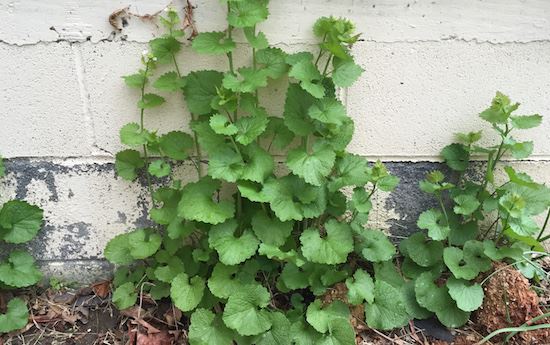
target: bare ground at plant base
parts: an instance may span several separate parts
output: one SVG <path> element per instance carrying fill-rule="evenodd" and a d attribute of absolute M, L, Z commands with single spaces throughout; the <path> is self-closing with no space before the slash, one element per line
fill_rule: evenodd
<path fill-rule="evenodd" d="M 19 292 L 20 296 L 26 299 L 31 307 L 31 315 L 28 326 L 21 331 L 0 337 L 0 345 L 162 345 L 187 344 L 187 321 L 180 311 L 172 307 L 168 300 L 156 303 L 145 295 L 140 300 L 141 305 L 119 312 L 110 302 L 111 289 L 110 282 L 100 282 L 92 286 L 79 289 L 43 290 L 38 289 Z M 470 323 L 459 329 L 448 330 L 433 320 L 412 322 L 406 327 L 389 332 L 382 332 L 369 329 L 364 322 L 362 306 L 351 308 L 352 322 L 358 334 L 357 345 L 401 344 L 443 345 L 448 344 L 464 345 L 475 344 L 492 331 L 503 328 L 523 325 L 531 319 L 548 311 L 550 296 L 550 288 L 542 282 L 536 288 L 538 294 L 524 277 L 518 271 L 501 264 L 494 267 L 497 271 L 484 286 L 485 296 L 482 308 L 473 314 Z M 550 330 L 544 329 L 535 331 L 520 333 L 512 338 L 509 344 L 550 344 Z M 345 301 L 345 284 L 338 284 L 324 296 L 325 303 L 337 299 Z M 3 308 L 6 300 L 13 296 L 3 293 L 0 297 L 0 308 Z M 485 344 L 502 344 L 504 337 L 495 337 Z M 541 320 L 536 323 L 549 323 L 550 320 Z"/>

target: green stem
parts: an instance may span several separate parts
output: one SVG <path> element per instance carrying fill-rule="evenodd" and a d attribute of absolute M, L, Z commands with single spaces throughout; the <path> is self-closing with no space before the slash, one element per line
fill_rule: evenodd
<path fill-rule="evenodd" d="M 317 66 L 320 59 L 324 53 L 324 50 L 321 48 L 317 57 L 315 61 L 315 66 Z M 325 43 L 325 42 L 327 35 L 326 33 L 323 37 L 322 43 L 321 44 Z"/>
<path fill-rule="evenodd" d="M 516 332 L 524 332 L 541 329 L 550 328 L 550 324 L 540 324 L 542 325 L 538 325 L 523 327 L 513 327 L 500 329 L 493 332 L 479 342 L 474 345 L 479 345 L 483 344 L 487 342 L 494 337 L 502 333 Z"/>
<path fill-rule="evenodd" d="M 242 200 L 241 193 L 239 192 L 237 192 L 237 219 L 241 219 L 242 213 Z"/>
<path fill-rule="evenodd" d="M 443 212 L 444 216 L 446 220 L 446 224 L 449 225 L 449 220 L 446 209 L 443 203 L 442 197 L 440 193 L 437 194 L 437 199 L 441 208 L 441 209 Z"/>
<path fill-rule="evenodd" d="M 176 54 L 172 54 L 172 59 L 178 76 L 179 77 L 181 78 L 181 75 L 178 64 L 177 65 L 177 61 L 175 55 Z"/>
<path fill-rule="evenodd" d="M 232 52 L 228 52 L 227 54 L 229 65 L 230 72 L 235 75 L 234 70 L 233 59 Z M 228 39 L 232 40 L 232 33 L 233 27 L 230 25 L 229 24 L 227 29 Z M 227 11 L 229 14 L 230 10 L 230 3 L 228 0 L 227 5 Z"/>
<path fill-rule="evenodd" d="M 537 241 L 540 241 L 545 230 L 548 224 L 550 216 L 550 209 L 549 207 L 547 214 L 542 228 L 537 237 Z"/>
<path fill-rule="evenodd" d="M 253 65 L 253 69 L 255 72 L 257 68 L 256 53 L 256 49 L 254 48 L 252 48 L 252 57 Z M 259 101 L 258 98 L 258 90 L 256 89 L 254 93 L 255 94 L 255 98 L 256 104 L 257 106 Z M 253 29 L 253 35 L 256 36 L 256 27 L 254 24 Z"/>
<path fill-rule="evenodd" d="M 546 313 L 541 315 L 540 315 L 533 318 L 526 322 L 520 326 L 518 327 L 525 327 L 532 323 L 545 318 L 550 317 L 550 313 Z M 507 342 L 514 336 L 519 332 L 517 331 L 513 331 L 515 332 L 511 332 L 505 339 L 505 343 Z"/>
<path fill-rule="evenodd" d="M 197 158 L 197 162 L 192 162 L 195 167 L 199 179 L 203 176 L 202 165 L 202 154 L 200 146 L 198 141 L 198 137 L 195 131 L 192 131 L 194 140 Z M 174 54 L 172 54 L 172 60 L 178 76 L 180 78 L 182 77 L 176 58 Z M 195 122 L 195 118 L 193 114 L 191 114 L 193 122 L 194 120 Z M 192 161 L 191 157 L 190 160 Z"/>
<path fill-rule="evenodd" d="M 155 201 L 153 195 L 153 191 L 150 173 L 148 172 L 149 164 L 149 158 L 148 156 L 147 143 L 142 146 L 144 154 L 145 173 L 147 185 L 153 207 L 155 207 Z M 145 77 L 143 80 L 141 87 L 141 99 L 143 100 L 145 93 L 145 88 L 147 79 L 147 75 L 149 71 L 149 61 L 147 61 L 144 73 Z M 142 134 L 145 131 L 144 122 L 144 108 L 140 108 L 140 130 Z"/>
<path fill-rule="evenodd" d="M 377 188 L 377 184 L 375 183 L 373 183 L 373 187 L 369 194 L 368 193 L 367 200 L 370 200 L 372 196 L 375 192 Z M 357 216 L 358 215 L 358 211 L 356 210 L 354 210 L 351 218 L 349 223 L 353 222 Z"/>
<path fill-rule="evenodd" d="M 267 152 L 270 153 L 270 148 L 271 150 L 272 145 L 277 134 L 275 133 L 274 133 L 267 148 Z"/>
<path fill-rule="evenodd" d="M 504 136 L 503 137 L 498 148 L 497 153 L 494 160 L 489 164 L 488 165 L 482 189 L 481 188 L 480 193 L 485 190 L 489 181 L 488 180 L 488 176 L 493 173 L 497 163 L 498 163 L 506 151 L 504 148 L 504 142 L 508 135 L 511 131 L 508 126 L 507 124 L 506 124 Z"/>
<path fill-rule="evenodd" d="M 239 148 L 238 147 L 233 137 L 231 136 L 227 136 L 229 137 L 231 142 L 232 142 L 233 146 L 235 148 L 236 154 L 237 152 L 239 156 L 244 162 L 244 159 Z"/>
<path fill-rule="evenodd" d="M 304 149 L 306 152 L 306 153 L 308 152 L 309 140 L 309 135 L 308 135 L 304 137 L 302 137 L 302 145 Z"/>
<path fill-rule="evenodd" d="M 322 79 L 324 79 L 326 75 L 328 68 L 329 65 L 332 60 L 333 56 L 332 54 L 331 56 L 329 56 L 324 67 L 322 75 Z"/>
<path fill-rule="evenodd" d="M 492 228 L 497 224 L 500 219 L 500 215 L 498 215 L 496 219 L 490 226 L 486 231 L 481 238 L 482 240 L 486 239 L 487 236 Z"/>
<path fill-rule="evenodd" d="M 508 214 L 503 224 L 502 229 L 502 230 L 498 236 L 495 242 L 497 245 L 504 235 L 504 232 L 508 226 L 508 225 L 510 214 Z M 498 230 L 498 225 L 497 228 Z M 513 205 L 512 206 L 513 208 Z"/>

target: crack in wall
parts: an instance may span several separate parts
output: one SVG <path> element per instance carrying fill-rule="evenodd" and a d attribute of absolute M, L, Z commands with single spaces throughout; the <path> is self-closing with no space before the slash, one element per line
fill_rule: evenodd
<path fill-rule="evenodd" d="M 515 40 L 486 40 L 475 38 L 464 38 L 453 36 L 449 36 L 438 39 L 427 39 L 385 40 L 365 38 L 359 40 L 356 45 L 367 43 L 392 44 L 401 44 L 406 43 L 410 44 L 419 43 L 445 43 L 449 42 L 481 44 L 500 45 L 523 44 L 550 43 L 550 37 L 543 39 Z M 141 39 L 130 39 L 125 35 L 118 34 L 114 30 L 106 37 L 93 40 L 91 35 L 84 38 L 60 38 L 53 40 L 38 40 L 30 42 L 14 42 L 0 39 L 0 44 L 19 47 L 46 44 L 57 44 L 61 43 L 80 44 L 85 44 L 118 43 L 125 42 L 146 44 L 150 41 Z M 270 45 L 280 47 L 285 46 L 290 47 L 295 46 L 316 45 L 319 41 L 308 39 L 293 39 L 292 42 L 278 41 L 270 42 Z M 238 41 L 234 42 L 238 45 L 247 45 L 246 41 Z M 190 45 L 186 41 L 183 45 Z"/>
<path fill-rule="evenodd" d="M 97 143 L 96 133 L 90 101 L 90 94 L 87 87 L 86 78 L 86 68 L 83 60 L 82 53 L 79 46 L 71 43 L 75 64 L 76 75 L 79 88 L 80 97 L 82 102 L 82 110 L 84 117 L 84 121 L 90 135 L 87 140 L 91 141 L 88 144 L 90 148 L 98 150 L 97 152 L 106 153 L 113 155 L 112 153 L 100 147 Z M 95 152 L 91 152 L 92 156 Z"/>

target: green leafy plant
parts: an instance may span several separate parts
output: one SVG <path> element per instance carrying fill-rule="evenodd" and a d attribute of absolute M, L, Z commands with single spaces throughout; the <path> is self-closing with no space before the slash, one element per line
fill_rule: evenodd
<path fill-rule="evenodd" d="M 514 264 L 529 278 L 542 278 L 545 274 L 533 261 L 532 254 L 545 251 L 541 242 L 548 238 L 543 236 L 548 220 L 550 201 L 550 190 L 547 186 L 537 183 L 525 173 L 519 172 L 501 160 L 509 154 L 516 159 L 527 158 L 533 151 L 532 141 L 518 141 L 511 136 L 514 132 L 539 126 L 543 118 L 539 115 L 514 115 L 520 104 L 511 102 L 508 97 L 498 92 L 489 108 L 480 113 L 480 117 L 489 123 L 500 139 L 498 145 L 483 147 L 477 144 L 482 137 L 481 131 L 457 135 L 458 142 L 445 147 L 441 154 L 452 173 L 451 179 L 447 180 L 441 171 L 430 172 L 420 184 L 421 190 L 434 196 L 440 206 L 425 211 L 419 216 L 417 226 L 426 231 L 414 234 L 400 243 L 400 251 L 404 258 L 402 269 L 405 276 L 411 280 L 411 296 L 415 297 L 418 307 L 416 318 L 424 318 L 434 313 L 444 325 L 451 327 L 462 326 L 469 318 L 470 313 L 482 305 L 484 294 L 482 286 L 487 279 L 481 281 L 483 274 L 493 268 L 493 262 L 506 260 Z M 469 177 L 468 171 L 475 171 L 479 163 L 470 169 L 472 156 L 487 157 L 482 180 Z M 533 218 L 546 211 L 547 215 L 543 226 L 539 227 Z"/>
<path fill-rule="evenodd" d="M 29 241 L 36 236 L 41 227 L 43 220 L 43 211 L 38 207 L 21 200 L 11 200 L 0 206 L 0 244 L 21 244 Z M 36 267 L 34 258 L 24 250 L 15 249 L 8 253 L 6 257 L 0 261 L 0 289 L 9 289 L 27 287 L 35 284 L 42 279 L 42 273 Z M 7 309 L 4 314 L 0 314 L 0 333 L 4 332 L 8 332 L 19 329 L 26 325 L 28 320 L 28 313 L 26 304 L 21 298 L 13 298 L 7 305 Z M 2 158 L 0 156 L 0 177 L 5 176 L 5 169 Z"/>
<path fill-rule="evenodd" d="M 116 170 L 121 178 L 132 180 L 142 176 L 150 191 L 152 208 L 149 213 L 154 225 L 117 236 L 105 248 L 105 257 L 116 265 L 114 301 L 119 308 L 131 307 L 142 292 L 156 299 L 169 297 L 190 319 L 189 337 L 191 344 L 355 344 L 354 331 L 350 323 L 350 306 L 342 301 L 324 302 L 323 295 L 338 283 L 349 287 L 348 302 L 353 305 L 366 304 L 366 322 L 373 327 L 388 329 L 405 325 L 410 317 L 407 308 L 413 308 L 395 284 L 386 281 L 385 275 L 398 274 L 391 260 L 398 251 L 381 231 L 364 227 L 372 207 L 371 196 L 378 191 L 390 192 L 399 182 L 380 161 L 370 165 L 361 157 L 345 151 L 355 129 L 335 91 L 336 87 L 349 87 L 362 72 L 350 53 L 351 46 L 358 38 L 352 23 L 344 19 L 320 18 L 313 29 L 320 42 L 315 52 L 288 53 L 269 46 L 265 35 L 255 25 L 268 18 L 267 1 L 227 1 L 228 27 L 225 31 L 201 33 L 193 40 L 192 49 L 199 53 L 227 56 L 229 71 L 199 70 L 182 75 L 178 55 L 184 33 L 176 28 L 180 18 L 172 9 L 161 20 L 168 33 L 151 41 L 150 48 L 142 57 L 143 68 L 135 74 L 124 77 L 126 84 L 139 90 L 140 122 L 125 125 L 120 132 L 121 142 L 131 148 L 116 154 Z M 165 97 L 151 93 L 151 87 L 161 92 L 182 92 L 191 115 L 192 134 L 176 131 L 160 134 L 145 127 L 145 111 L 163 104 Z M 270 114 L 263 106 L 259 91 L 278 78 L 288 83 L 283 114 Z M 234 32 L 242 30 L 251 51 L 251 66 L 236 68 L 232 57 L 237 45 L 233 39 Z M 183 183 L 174 177 L 182 161 L 191 163 L 197 174 L 196 181 Z M 154 73 L 158 65 L 172 66 L 173 70 L 156 77 Z"/>
<path fill-rule="evenodd" d="M 160 20 L 167 33 L 150 41 L 150 49 L 142 57 L 142 68 L 135 74 L 123 77 L 128 86 L 138 89 L 139 122 L 127 124 L 120 131 L 121 142 L 130 147 L 116 155 L 116 172 L 126 180 L 142 179 L 151 194 L 150 225 L 118 236 L 107 244 L 104 257 L 116 265 L 113 300 L 120 309 L 132 307 L 143 292 L 155 299 L 170 298 L 190 321 L 189 338 L 190 344 L 355 344 L 354 331 L 350 323 L 350 306 L 364 304 L 367 326 L 384 330 L 404 326 L 413 318 L 422 319 L 435 314 L 446 326 L 455 327 L 466 323 L 471 312 L 480 306 L 484 295 L 478 279 L 497 260 L 514 259 L 517 265 L 529 262 L 524 252 L 543 249 L 534 237 L 532 217 L 548 208 L 548 188 L 506 166 L 509 182 L 498 186 L 495 176 L 497 165 L 508 152 L 520 159 L 532 151 L 532 143 L 515 141 L 511 136 L 512 129 L 524 129 L 540 123 L 540 116 L 511 116 L 516 107 L 500 93 L 483 116 L 503 138 L 499 146 L 483 148 L 476 145 L 482 133 L 460 134 L 461 142 L 447 146 L 442 153 L 448 166 L 458 173 L 450 183 L 440 171 L 431 172 L 420 188 L 434 195 L 441 207 L 421 213 L 417 225 L 427 233 L 419 232 L 400 242 L 401 261 L 394 245 L 381 230 L 365 228 L 375 191 L 391 192 L 400 181 L 380 162 L 370 164 L 363 158 L 345 151 L 355 127 L 335 93 L 337 87 L 350 87 L 362 72 L 349 51 L 358 38 L 351 23 L 344 19 L 320 18 L 313 29 L 320 42 L 314 53 L 308 51 L 290 54 L 269 46 L 266 36 L 255 27 L 268 17 L 267 1 L 226 0 L 228 26 L 225 31 L 201 33 L 193 39 L 192 48 L 197 53 L 227 56 L 228 71 L 200 70 L 183 75 L 179 64 L 184 32 L 178 28 L 179 17 L 172 9 Z M 146 113 L 166 103 L 162 93 L 182 92 L 191 116 L 191 135 L 178 130 L 162 134 L 145 128 Z M 283 114 L 269 114 L 259 91 L 279 79 L 287 85 Z M 236 68 L 232 57 L 237 45 L 232 34 L 241 30 L 251 51 L 251 66 Z M 465 174 L 473 154 L 488 155 L 487 169 L 482 182 L 476 182 Z M 196 170 L 196 179 L 191 182 L 178 181 L 178 170 L 190 166 Z M 342 300 L 327 300 L 327 292 L 338 284 L 348 289 Z M 170 66 L 174 69 L 157 77 L 158 65 Z"/>

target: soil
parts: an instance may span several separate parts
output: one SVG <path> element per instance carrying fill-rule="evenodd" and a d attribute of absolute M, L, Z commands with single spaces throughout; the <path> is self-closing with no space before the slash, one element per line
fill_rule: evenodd
<path fill-rule="evenodd" d="M 529 322 L 533 318 L 544 314 L 540 306 L 540 300 L 537 294 L 531 287 L 528 280 L 518 271 L 504 264 L 500 263 L 494 265 L 494 273 L 483 286 L 485 294 L 483 305 L 474 315 L 474 321 L 482 332 L 486 333 L 490 333 L 496 330 L 509 327 L 517 327 Z M 541 329 L 528 332 L 521 332 L 512 339 L 519 344 L 550 344 L 550 329 Z M 542 324 L 550 322 L 550 319 L 546 318 L 531 324 Z"/>
<path fill-rule="evenodd" d="M 187 344 L 185 330 L 187 326 L 181 312 L 173 307 L 168 301 L 154 302 L 145 295 L 140 301 L 140 305 L 118 312 L 110 302 L 111 290 L 110 282 L 100 282 L 90 287 L 78 289 L 27 291 L 21 293 L 31 307 L 31 315 L 29 323 L 25 329 L 0 337 L 0 345 L 166 345 Z M 448 330 L 439 324 L 436 320 L 412 321 L 408 326 L 388 332 L 381 332 L 367 328 L 364 318 L 364 309 L 363 305 L 351 307 L 351 321 L 358 335 L 356 341 L 358 345 L 412 344 L 433 345 L 470 345 L 478 343 L 484 336 L 497 329 L 522 325 L 533 318 L 547 312 L 546 307 L 549 300 L 547 286 L 541 283 L 537 287 L 542 296 L 538 296 L 521 273 L 503 264 L 497 264 L 494 273 L 484 285 L 485 297 L 481 310 L 473 314 L 472 321 L 460 329 Z M 550 344 L 550 330 L 544 329 L 535 331 L 518 333 L 509 344 Z M 338 283 L 322 297 L 323 303 L 339 300 L 347 303 L 347 287 L 342 283 Z M 503 339 L 495 337 L 488 344 L 501 344 Z M 0 300 L 7 300 L 13 296 L 0 294 Z M 537 323 L 550 323 L 550 319 L 543 319 Z M 452 341 L 440 340 L 451 337 Z M 444 333 L 449 337 L 440 337 Z"/>

